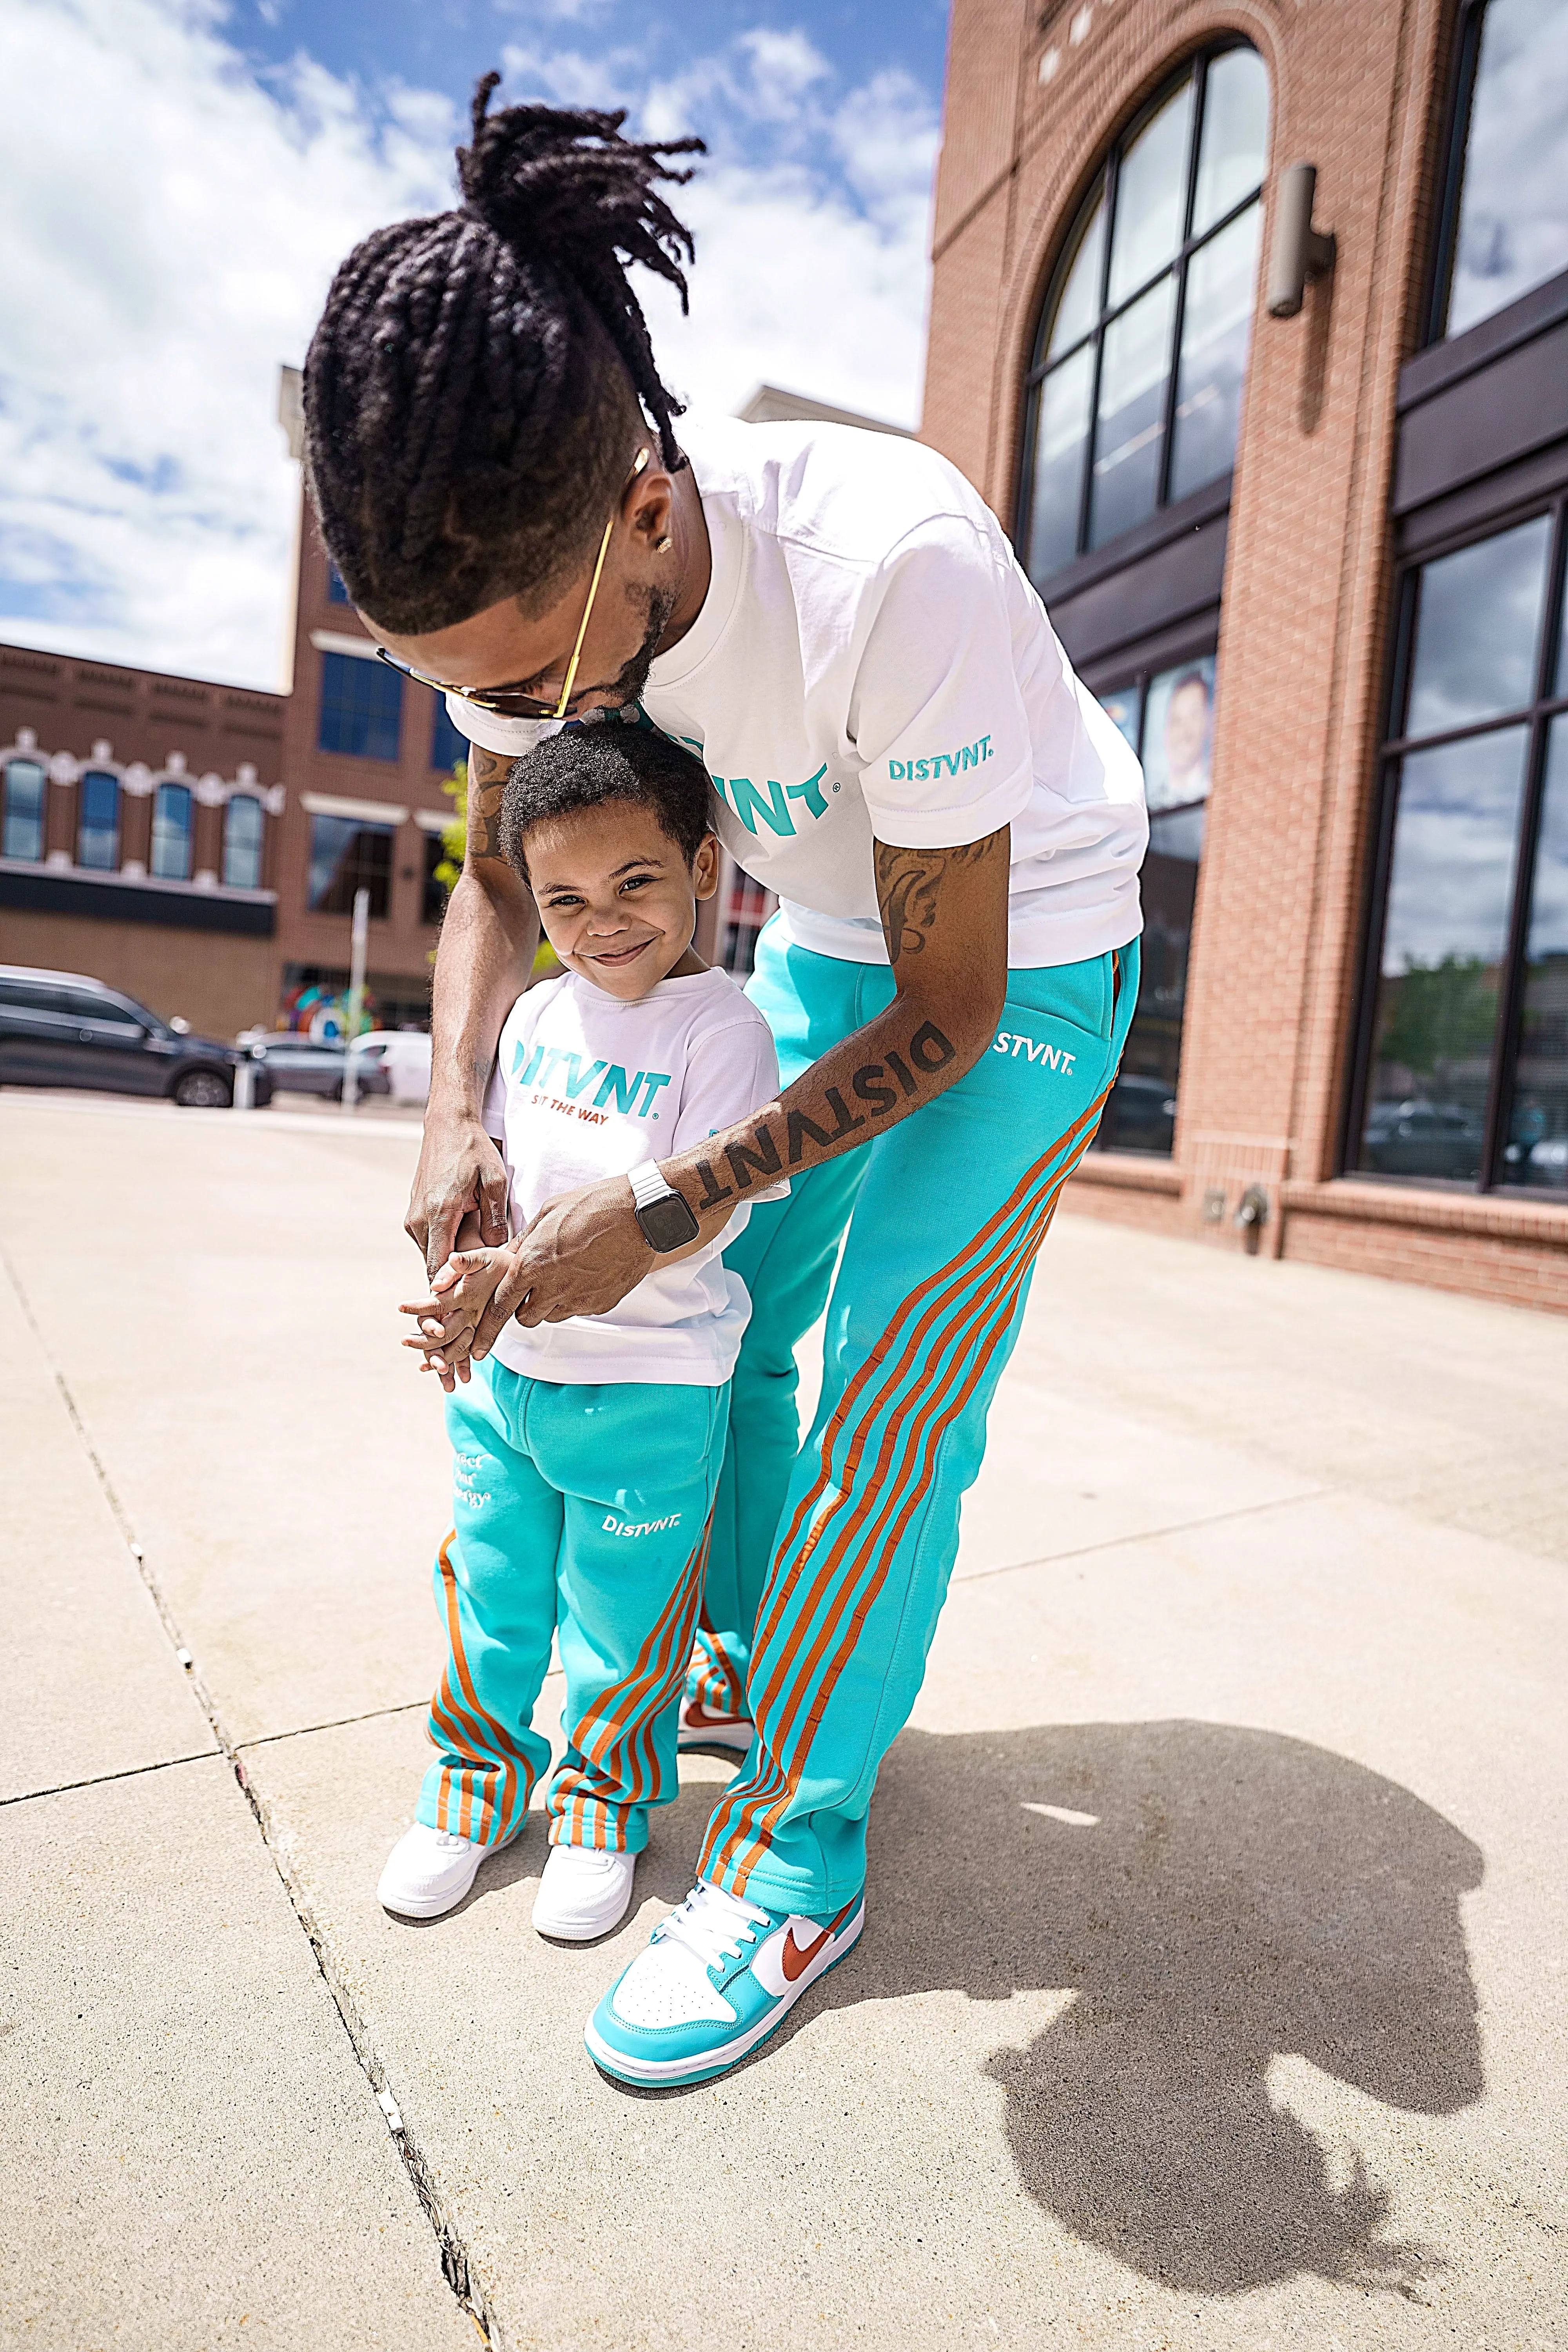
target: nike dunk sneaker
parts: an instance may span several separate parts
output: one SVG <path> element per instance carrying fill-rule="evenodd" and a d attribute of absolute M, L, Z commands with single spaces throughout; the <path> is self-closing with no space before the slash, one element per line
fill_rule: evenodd
<path fill-rule="evenodd" d="M 678 1747 L 682 1749 L 704 1746 L 718 1746 L 743 1753 L 750 1748 L 753 1727 L 749 1718 L 713 1713 L 700 1699 L 688 1696 L 682 1702 L 678 1716 Z"/>
<path fill-rule="evenodd" d="M 634 2084 L 672 2084 L 702 2081 L 724 2072 L 770 2036 L 807 1988 L 847 1956 L 864 1925 L 864 1897 L 861 1894 L 826 1920 L 769 1909 L 700 1880 L 685 1903 L 656 1929 L 650 1943 L 621 1975 L 588 2021 L 584 2038 L 590 2055 L 606 2074 Z"/>

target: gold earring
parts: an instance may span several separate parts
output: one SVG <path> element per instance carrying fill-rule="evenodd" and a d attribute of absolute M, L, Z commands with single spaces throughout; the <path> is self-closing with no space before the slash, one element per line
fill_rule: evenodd
<path fill-rule="evenodd" d="M 672 535 L 666 533 L 653 542 L 652 552 L 662 554 L 669 551 L 673 544 Z"/>

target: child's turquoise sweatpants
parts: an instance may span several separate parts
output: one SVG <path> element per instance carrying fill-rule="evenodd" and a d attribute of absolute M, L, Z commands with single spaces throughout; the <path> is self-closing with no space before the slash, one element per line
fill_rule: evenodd
<path fill-rule="evenodd" d="M 1063 1185 L 1095 1133 L 1136 1001 L 1137 943 L 1075 965 L 1012 971 L 1005 1008 L 991 1046 L 961 1082 L 863 1150 L 793 1179 L 788 1201 L 758 1204 L 726 1259 L 752 1292 L 752 1314 L 732 1383 L 731 1428 L 693 1672 L 695 1690 L 715 1712 L 750 1713 L 757 1730 L 747 1761 L 713 1814 L 699 1865 L 701 1874 L 774 1907 L 823 1916 L 850 1900 L 865 1880 L 865 1817 L 880 1760 L 913 1706 L 957 1548 L 960 1500 L 980 1468 L 989 1403 L 1012 1349 L 1035 1259 Z M 892 999 L 891 971 L 781 945 L 775 924 L 763 930 L 750 993 L 773 1028 L 784 1085 Z M 814 1426 L 797 1453 L 794 1346 L 827 1304 L 823 1387 Z"/>
<path fill-rule="evenodd" d="M 567 1693 L 562 1723 L 568 1742 L 547 1792 L 551 1843 L 637 1853 L 647 1843 L 646 1809 L 676 1794 L 676 1712 L 699 1611 L 709 1524 L 727 1425 L 728 1387 L 552 1383 L 522 1376 L 489 1357 L 445 1402 L 454 1458 L 454 1530 L 438 1553 L 434 1581 L 449 1656 L 427 1723 L 439 1757 L 426 1774 L 416 1814 L 421 1822 L 494 1846 L 515 1836 L 551 1747 L 531 1726 L 557 1630 Z"/>

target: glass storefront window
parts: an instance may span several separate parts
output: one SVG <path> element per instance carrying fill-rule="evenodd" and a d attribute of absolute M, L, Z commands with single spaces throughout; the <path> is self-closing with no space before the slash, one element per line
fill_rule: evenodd
<path fill-rule="evenodd" d="M 261 803 L 255 795 L 237 793 L 231 796 L 225 808 L 223 866 L 223 879 L 226 887 L 245 889 L 261 888 L 264 821 Z"/>
<path fill-rule="evenodd" d="M 1102 706 L 1143 761 L 1151 839 L 1141 878 L 1144 919 L 1140 995 L 1119 1075 L 1097 1139 L 1102 1148 L 1169 1156 L 1173 1149 L 1187 971 L 1212 772 L 1212 730 L 1215 667 L 1214 655 L 1206 654 L 1100 694 Z"/>
<path fill-rule="evenodd" d="M 384 919 L 388 911 L 394 829 L 390 825 L 362 822 L 351 816 L 312 815 L 307 902 L 311 911 L 352 916 L 355 893 L 361 887 L 369 890 L 371 919 Z"/>
<path fill-rule="evenodd" d="M 88 770 L 79 779 L 78 865 L 88 870 L 116 871 L 119 862 L 119 813 L 120 787 L 117 775 L 103 770 Z"/>
<path fill-rule="evenodd" d="M 1436 338 L 1458 335 L 1568 268 L 1568 0 L 1472 0 L 1462 15 L 1458 55 L 1458 90 L 1448 220 L 1440 259 Z"/>
<path fill-rule="evenodd" d="M 1468 1184 L 1568 1185 L 1568 718 L 1547 620 L 1560 604 L 1565 530 L 1563 506 L 1413 568 L 1403 583 L 1403 681 L 1385 751 L 1386 870 L 1373 942 L 1369 1025 L 1352 1165 L 1367 1175 Z"/>
<path fill-rule="evenodd" d="M 190 877 L 191 861 L 193 795 L 189 786 L 166 782 L 157 786 L 153 801 L 150 866 L 155 878 L 186 880 Z"/>
<path fill-rule="evenodd" d="M 1112 149 L 1077 217 L 1044 310 L 1027 390 L 1018 539 L 1032 578 L 1043 583 L 1080 552 L 1110 543 L 1165 504 L 1226 475 L 1234 462 L 1253 311 L 1269 107 L 1268 71 L 1253 48 L 1237 45 L 1194 59 Z"/>
<path fill-rule="evenodd" d="M 34 862 L 42 861 L 45 851 L 47 781 L 43 764 L 31 759 L 16 758 L 6 763 L 4 780 L 4 820 L 0 851 L 5 858 Z"/>

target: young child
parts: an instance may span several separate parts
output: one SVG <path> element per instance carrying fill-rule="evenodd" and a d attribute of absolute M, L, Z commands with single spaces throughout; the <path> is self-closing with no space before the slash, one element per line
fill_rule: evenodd
<path fill-rule="evenodd" d="M 485 1115 L 510 1171 L 511 1233 L 519 1235 L 547 1203 L 616 1171 L 626 1173 L 658 1255 L 646 1278 L 608 1313 L 528 1328 L 508 1320 L 484 1360 L 467 1360 L 478 1318 L 510 1267 L 507 1247 L 460 1250 L 410 1313 L 419 1318 L 416 1346 L 440 1374 L 454 1457 L 455 1530 L 438 1554 L 435 1585 L 450 1657 L 428 1719 L 438 1759 L 426 1775 L 415 1823 L 391 1853 L 378 1891 L 389 1912 L 432 1918 L 463 1899 L 483 1858 L 516 1838 L 550 1749 L 531 1721 L 558 1633 L 568 1743 L 549 1787 L 550 1850 L 532 1916 L 541 1934 L 580 1941 L 605 1934 L 626 1914 L 649 1807 L 674 1796 L 677 1716 L 700 1601 L 708 1523 L 723 1454 L 731 1375 L 751 1306 L 742 1284 L 723 1266 L 720 1239 L 668 1248 L 673 1203 L 653 1164 L 757 1109 L 778 1092 L 777 1057 L 766 1023 L 725 973 L 706 968 L 692 950 L 697 903 L 715 891 L 719 848 L 708 827 L 709 778 L 691 754 L 649 728 L 606 723 L 553 735 L 512 766 L 502 814 L 503 849 L 529 882 L 563 973 L 520 997 L 503 1028 Z M 740 1206 L 722 1237 L 733 1238 L 748 1212 Z"/>

